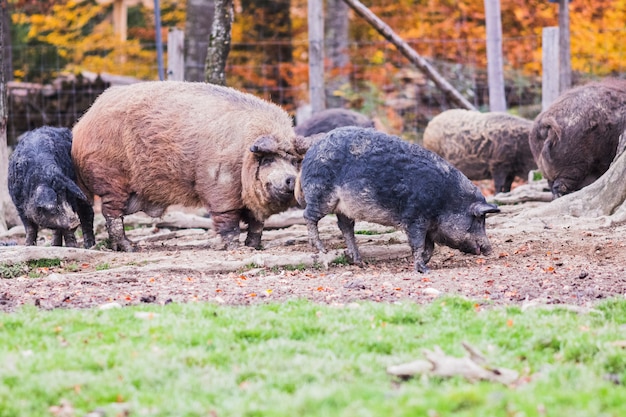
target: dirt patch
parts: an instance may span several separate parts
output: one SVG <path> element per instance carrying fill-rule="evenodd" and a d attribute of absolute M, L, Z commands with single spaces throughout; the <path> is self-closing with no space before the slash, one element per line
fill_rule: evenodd
<path fill-rule="evenodd" d="M 438 247 L 430 263 L 431 272 L 425 275 L 414 272 L 411 254 L 404 234 L 379 225 L 357 223 L 357 239 L 366 263 L 364 268 L 342 264 L 343 241 L 333 218 L 329 217 L 320 222 L 321 237 L 332 251 L 324 256 L 317 255 L 307 243 L 306 226 L 297 223 L 285 228 L 265 231 L 263 237 L 264 250 L 257 251 L 246 248 L 230 251 L 218 250 L 219 242 L 213 231 L 201 228 L 181 229 L 147 226 L 130 231 L 128 236 L 139 243 L 141 252 L 123 253 L 65 248 L 9 246 L 0 248 L 0 264 L 25 262 L 29 259 L 46 258 L 63 260 L 60 266 L 34 269 L 20 277 L 0 280 L 0 310 L 12 311 L 24 304 L 32 304 L 44 309 L 128 305 L 156 303 L 212 302 L 235 305 L 275 302 L 304 298 L 317 302 L 344 304 L 362 300 L 385 302 L 407 301 L 419 303 L 428 302 L 444 294 L 463 295 L 481 304 L 521 304 L 527 301 L 588 305 L 608 297 L 623 297 L 626 293 L 626 225 L 603 227 L 568 218 L 528 222 L 516 219 L 516 214 L 540 203 L 525 203 L 514 206 L 503 206 L 503 213 L 489 217 L 487 221 L 488 231 L 494 250 L 489 257 L 467 255 L 446 247 Z M 107 238 L 100 220 L 97 241 Z M 14 239 L 21 244 L 24 238 L 17 234 L 0 240 Z"/>

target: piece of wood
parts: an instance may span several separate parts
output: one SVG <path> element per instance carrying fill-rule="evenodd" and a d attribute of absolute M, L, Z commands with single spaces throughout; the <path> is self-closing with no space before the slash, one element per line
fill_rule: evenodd
<path fill-rule="evenodd" d="M 438 88 L 445 93 L 447 97 L 460 107 L 469 110 L 478 110 L 453 87 L 446 79 L 442 77 L 434 67 L 411 47 L 385 23 L 358 0 L 344 0 L 357 14 L 363 18 L 382 35 L 385 39 L 394 44 L 403 55 L 430 79 L 431 79 Z"/>

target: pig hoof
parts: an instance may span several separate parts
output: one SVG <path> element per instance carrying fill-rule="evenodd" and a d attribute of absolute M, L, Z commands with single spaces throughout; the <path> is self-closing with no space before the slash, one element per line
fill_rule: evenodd
<path fill-rule="evenodd" d="M 255 249 L 262 249 L 261 240 L 261 236 L 257 234 L 252 234 L 252 235 L 249 233 L 245 241 L 245 246 L 251 247 Z"/>
<path fill-rule="evenodd" d="M 424 274 L 429 272 L 429 268 L 426 266 L 426 262 L 415 260 L 414 264 L 414 268 L 416 272 L 422 273 Z"/>
<path fill-rule="evenodd" d="M 240 242 L 237 240 L 232 240 L 234 241 L 225 242 L 224 249 L 225 250 L 235 250 L 239 248 L 240 246 Z"/>
<path fill-rule="evenodd" d="M 129 240 L 125 240 L 125 241 L 116 242 L 111 244 L 111 248 L 113 251 L 128 252 L 137 252 L 138 248 Z"/>

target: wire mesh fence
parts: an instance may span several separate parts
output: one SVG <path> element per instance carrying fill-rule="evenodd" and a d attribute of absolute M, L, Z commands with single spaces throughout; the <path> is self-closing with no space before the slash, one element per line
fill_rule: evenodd
<path fill-rule="evenodd" d="M 339 105 L 356 109 L 378 120 L 380 126 L 391 132 L 418 140 L 430 118 L 452 105 L 430 80 L 412 66 L 405 57 L 386 41 L 347 42 L 347 63 L 341 68 L 334 68 L 327 63 L 327 101 L 329 106 Z M 45 124 L 71 127 L 103 90 L 112 85 L 157 78 L 157 62 L 138 62 L 135 71 L 127 59 L 124 63 L 124 76 L 107 75 L 97 76 L 101 69 L 94 67 L 80 72 L 68 67 L 54 47 L 39 46 L 12 50 L 14 72 L 21 80 L 8 85 L 8 128 L 9 144 L 13 144 L 20 134 Z M 275 52 L 284 50 L 276 41 L 233 43 L 227 66 L 227 84 L 278 103 L 294 114 L 309 101 L 308 80 L 307 41 L 294 40 L 290 42 L 290 53 L 283 57 Z M 488 111 L 488 88 L 483 39 L 413 39 L 408 42 L 415 50 L 424 55 L 448 81 L 479 109 Z M 508 108 L 523 117 L 534 118 L 541 108 L 541 36 L 503 38 L 504 51 L 517 50 L 519 54 L 507 54 L 505 61 L 505 91 Z M 593 54 L 573 53 L 572 60 L 578 64 L 573 83 L 604 76 L 625 77 L 625 64 L 620 64 L 607 75 L 603 63 L 610 59 L 621 63 L 626 50 L 608 44 L 604 52 L 600 46 Z M 595 40 L 601 47 L 602 41 Z"/>

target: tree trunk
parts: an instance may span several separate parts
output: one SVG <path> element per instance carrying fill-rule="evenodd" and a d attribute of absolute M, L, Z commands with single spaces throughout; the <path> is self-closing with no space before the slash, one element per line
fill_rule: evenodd
<path fill-rule="evenodd" d="M 326 107 L 331 108 L 343 107 L 346 101 L 342 96 L 333 94 L 344 85 L 349 83 L 348 67 L 349 61 L 348 51 L 349 7 L 343 0 L 327 0 L 324 25 L 325 37 L 325 57 L 329 65 L 327 70 L 326 89 Z"/>
<path fill-rule="evenodd" d="M 186 47 L 185 56 L 185 80 L 190 81 L 205 81 L 205 65 L 207 52 L 209 41 L 212 31 L 212 23 L 214 20 L 215 6 L 215 0 L 187 0 L 187 8 L 185 28 L 185 43 Z"/>
<path fill-rule="evenodd" d="M 344 0 L 355 12 L 363 18 L 385 38 L 396 46 L 400 52 L 431 80 L 442 91 L 456 104 L 460 107 L 469 110 L 477 110 L 474 106 L 457 91 L 446 79 L 442 77 L 434 67 L 399 37 L 393 30 L 366 7 L 362 3 L 357 0 Z"/>
<path fill-rule="evenodd" d="M 233 4 L 232 0 L 216 0 L 215 5 L 215 11 L 211 34 L 207 51 L 205 70 L 205 80 L 210 83 L 222 85 L 226 85 L 225 67 L 231 44 L 231 29 L 233 18 Z"/>

